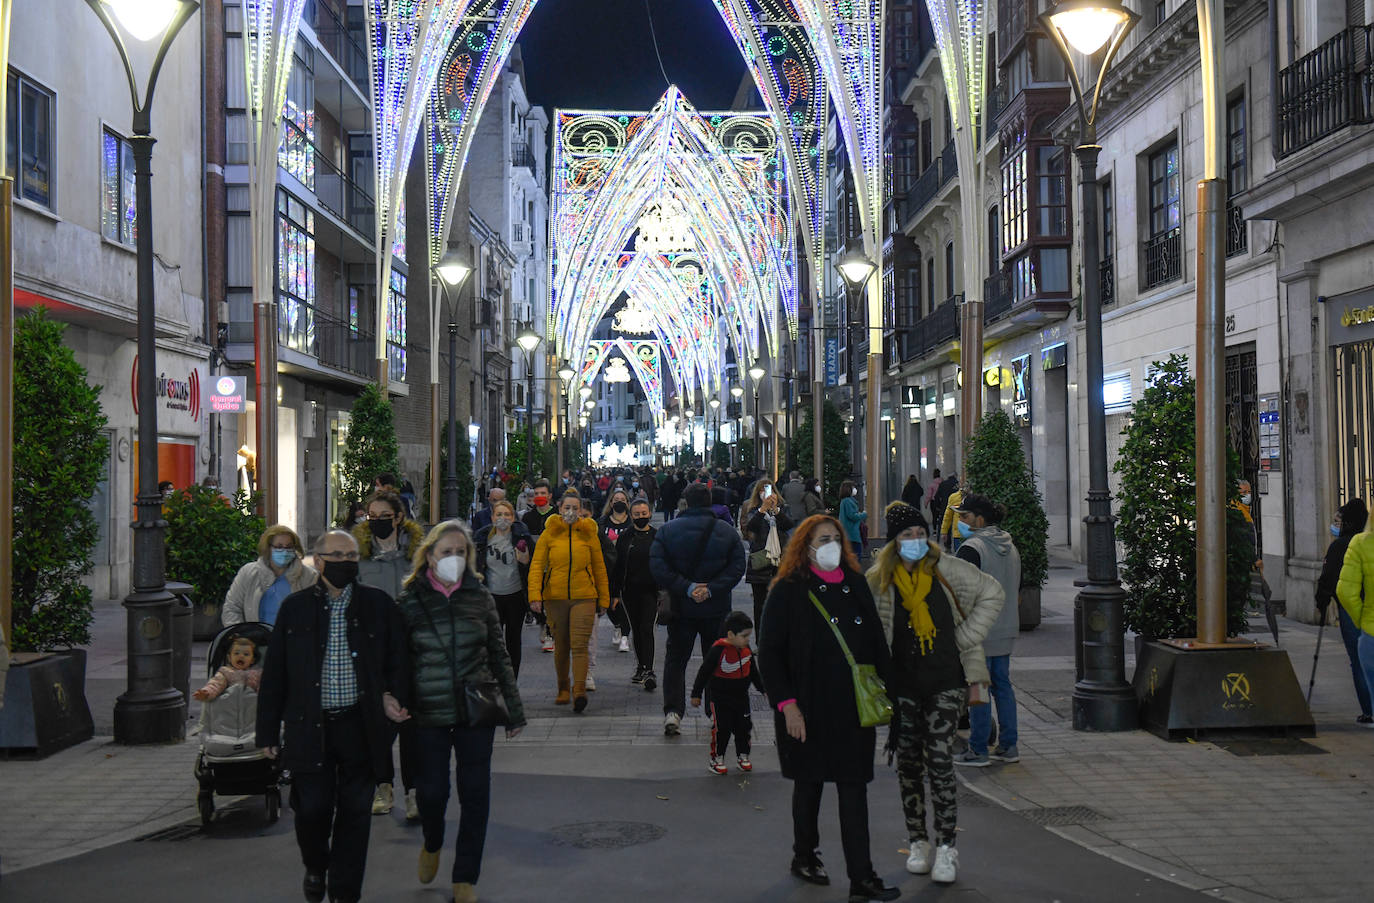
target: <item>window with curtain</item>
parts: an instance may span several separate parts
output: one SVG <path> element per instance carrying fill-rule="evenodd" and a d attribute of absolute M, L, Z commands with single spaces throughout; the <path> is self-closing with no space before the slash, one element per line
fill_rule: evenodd
<path fill-rule="evenodd" d="M 125 138 L 108 128 L 102 128 L 101 186 L 101 234 L 108 240 L 131 246 L 136 243 L 136 212 L 135 169 L 131 145 Z"/>

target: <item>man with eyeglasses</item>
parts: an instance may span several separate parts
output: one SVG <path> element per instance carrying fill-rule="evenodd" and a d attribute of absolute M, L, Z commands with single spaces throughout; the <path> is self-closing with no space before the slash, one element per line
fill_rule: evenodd
<path fill-rule="evenodd" d="M 410 718 L 402 703 L 408 692 L 407 645 L 400 614 L 385 591 L 357 582 L 360 555 L 355 538 L 343 530 L 331 530 L 322 536 L 314 549 L 321 568 L 319 583 L 285 598 L 275 623 L 263 672 L 258 704 L 257 743 L 293 773 L 291 805 L 295 813 L 296 834 L 306 872 L 303 888 L 306 899 L 318 903 L 328 894 L 331 901 L 350 903 L 360 900 L 369 838 L 374 787 L 390 773 L 392 734 L 386 720 L 399 723 Z"/>

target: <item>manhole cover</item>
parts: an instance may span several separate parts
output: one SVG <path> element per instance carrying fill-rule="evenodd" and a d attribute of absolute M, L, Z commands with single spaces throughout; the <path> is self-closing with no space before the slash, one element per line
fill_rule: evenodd
<path fill-rule="evenodd" d="M 1105 815 L 1085 806 L 1066 806 L 1021 810 L 1018 814 L 1034 823 L 1048 827 L 1056 827 L 1089 823 L 1107 819 Z"/>
<path fill-rule="evenodd" d="M 553 828 L 550 832 L 554 843 L 561 846 L 569 846 L 581 849 L 618 849 L 653 842 L 666 834 L 666 828 L 650 823 L 619 821 L 599 821 L 565 825 Z"/>

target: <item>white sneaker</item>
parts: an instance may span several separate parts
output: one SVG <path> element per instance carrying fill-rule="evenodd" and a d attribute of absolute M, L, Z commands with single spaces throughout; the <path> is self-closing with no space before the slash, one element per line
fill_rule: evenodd
<path fill-rule="evenodd" d="M 545 634 L 541 639 L 541 650 L 545 653 L 551 653 L 555 651 L 555 643 L 553 637 L 549 634 Z"/>
<path fill-rule="evenodd" d="M 954 847 L 947 845 L 941 845 L 936 848 L 934 862 L 931 872 L 931 878 L 934 883 L 948 884 L 953 883 L 957 876 L 958 856 L 957 851 Z"/>
<path fill-rule="evenodd" d="M 612 634 L 611 643 L 612 647 L 616 647 L 620 645 L 624 638 L 620 628 L 615 628 Z"/>
<path fill-rule="evenodd" d="M 929 874 L 932 869 L 932 863 L 934 852 L 932 845 L 928 841 L 923 840 L 910 844 L 910 852 L 906 864 L 906 869 L 909 873 L 919 875 Z"/>
<path fill-rule="evenodd" d="M 665 714 L 664 733 L 667 736 L 678 736 L 680 733 L 681 715 L 675 712 L 669 712 Z"/>
<path fill-rule="evenodd" d="M 588 673 L 585 684 L 586 691 L 590 692 L 595 691 L 596 688 L 594 676 Z"/>
<path fill-rule="evenodd" d="M 393 785 L 389 783 L 379 783 L 376 788 L 371 809 L 372 815 L 384 815 L 390 813 L 393 807 Z"/>
<path fill-rule="evenodd" d="M 405 798 L 405 808 L 407 821 L 420 821 L 420 815 L 416 795 L 416 790 L 412 789 L 406 791 Z"/>
<path fill-rule="evenodd" d="M 624 653 L 631 652 L 630 641 L 628 637 L 622 636 L 619 641 L 619 652 Z"/>

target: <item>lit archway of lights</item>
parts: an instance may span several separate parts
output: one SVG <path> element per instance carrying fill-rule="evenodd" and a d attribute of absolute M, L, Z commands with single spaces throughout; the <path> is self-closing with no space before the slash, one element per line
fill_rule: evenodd
<path fill-rule="evenodd" d="M 574 379 L 574 387 L 570 387 L 570 397 L 578 396 L 576 391 L 583 386 L 590 387 L 596 377 L 609 362 L 612 351 L 618 351 L 626 362 L 629 372 L 639 381 L 657 424 L 664 418 L 662 371 L 660 349 L 664 346 L 657 340 L 623 338 L 591 341 L 583 355 L 578 374 Z"/>
<path fill-rule="evenodd" d="M 431 266 L 437 264 L 444 254 L 451 225 L 451 220 L 466 161 L 482 112 L 518 36 L 537 0 L 472 0 L 454 34 L 427 102 L 425 127 L 426 147 L 426 170 L 429 259 Z"/>
<path fill-rule="evenodd" d="M 659 324 L 659 334 L 695 365 L 681 370 L 687 384 L 719 385 L 718 331 L 701 329 L 706 308 L 716 311 L 739 360 L 757 359 L 765 341 L 776 355 L 779 305 L 792 331 L 796 315 L 795 253 L 791 204 L 775 131 L 768 114 L 699 114 L 673 86 L 649 114 L 559 111 L 554 146 L 551 275 L 551 329 L 563 357 L 587 344 L 595 327 L 616 299 L 627 293 L 641 299 Z M 666 208 L 689 221 L 693 252 L 664 254 L 638 247 L 645 214 Z M 690 273 L 679 261 L 693 260 Z"/>

